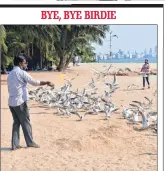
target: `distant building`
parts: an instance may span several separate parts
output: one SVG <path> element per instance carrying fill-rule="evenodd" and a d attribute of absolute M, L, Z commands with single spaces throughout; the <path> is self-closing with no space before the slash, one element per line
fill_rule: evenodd
<path fill-rule="evenodd" d="M 152 55 L 152 48 L 150 48 L 149 51 L 149 55 L 153 56 Z"/>
<path fill-rule="evenodd" d="M 96 55 L 96 61 L 105 61 L 113 59 L 140 59 L 148 58 L 148 59 L 157 57 L 158 50 L 156 45 L 153 49 L 151 48 L 149 48 L 148 53 L 146 47 L 143 52 L 138 52 L 135 50 L 128 51 L 124 51 L 121 49 L 120 49 L 116 52 L 114 52 L 110 54 L 109 53 L 105 54 L 100 53 Z"/>
<path fill-rule="evenodd" d="M 156 45 L 154 48 L 154 52 L 157 57 L 158 52 L 157 54 L 158 50 L 158 47 Z"/>

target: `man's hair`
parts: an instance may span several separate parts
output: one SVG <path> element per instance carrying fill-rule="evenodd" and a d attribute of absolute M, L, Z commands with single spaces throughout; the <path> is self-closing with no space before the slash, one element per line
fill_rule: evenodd
<path fill-rule="evenodd" d="M 23 56 L 18 56 L 14 57 L 14 66 L 18 66 L 20 62 L 21 64 L 25 59 L 25 57 Z"/>

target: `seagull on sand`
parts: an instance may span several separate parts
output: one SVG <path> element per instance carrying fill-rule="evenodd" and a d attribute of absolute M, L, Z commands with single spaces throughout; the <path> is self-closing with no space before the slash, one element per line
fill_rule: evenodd
<path fill-rule="evenodd" d="M 91 78 L 91 81 L 88 85 L 89 87 L 94 88 L 96 87 L 95 84 L 94 80 L 95 79 Z"/>
<path fill-rule="evenodd" d="M 105 97 L 109 98 L 112 97 L 111 94 L 111 92 L 107 92 L 105 89 L 104 93 L 105 91 Z"/>
<path fill-rule="evenodd" d="M 106 115 L 106 119 L 109 120 L 111 116 L 111 113 L 116 111 L 120 109 L 118 108 L 114 108 L 107 105 L 105 105 L 105 109 L 104 110 Z"/>
<path fill-rule="evenodd" d="M 146 117 L 144 113 L 144 108 L 143 107 L 132 104 L 129 105 L 135 107 L 138 109 L 138 113 L 142 116 L 142 124 L 143 128 L 145 128 L 149 127 L 149 123 L 147 115 Z"/>
<path fill-rule="evenodd" d="M 127 90 L 131 88 L 132 89 L 134 87 L 138 87 L 140 86 L 133 84 L 131 84 L 127 86 Z"/>
<path fill-rule="evenodd" d="M 139 120 L 138 115 L 139 117 L 139 113 L 137 111 L 135 114 L 134 112 L 133 118 L 133 122 L 138 122 Z"/>
<path fill-rule="evenodd" d="M 103 83 L 107 86 L 111 89 L 112 89 L 113 85 L 110 83 Z"/>
<path fill-rule="evenodd" d="M 117 78 L 116 74 L 117 76 L 116 72 L 114 75 L 113 86 L 117 86 L 118 85 L 117 82 Z"/>
<path fill-rule="evenodd" d="M 157 122 L 157 112 L 148 112 L 147 114 L 147 118 L 151 118 L 156 124 Z"/>
<path fill-rule="evenodd" d="M 142 124 L 143 128 L 148 128 L 149 127 L 149 123 L 148 119 L 144 114 L 144 112 L 143 114 L 140 110 L 139 113 L 142 117 Z"/>
<path fill-rule="evenodd" d="M 123 111 L 122 114 L 125 119 L 127 119 L 133 115 L 133 111 L 128 108 L 124 107 L 125 106 L 121 106 L 123 107 Z"/>

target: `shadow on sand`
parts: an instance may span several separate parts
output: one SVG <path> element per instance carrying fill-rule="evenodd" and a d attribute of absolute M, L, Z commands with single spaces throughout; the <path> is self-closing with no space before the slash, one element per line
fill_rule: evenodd
<path fill-rule="evenodd" d="M 131 91 L 140 90 L 144 90 L 141 88 L 136 88 L 134 89 L 124 89 L 121 91 Z"/>
<path fill-rule="evenodd" d="M 4 147 L 0 149 L 2 150 L 0 151 L 12 151 L 11 148 Z"/>
<path fill-rule="evenodd" d="M 148 153 L 143 153 L 141 154 L 138 155 L 156 155 L 158 154 Z"/>

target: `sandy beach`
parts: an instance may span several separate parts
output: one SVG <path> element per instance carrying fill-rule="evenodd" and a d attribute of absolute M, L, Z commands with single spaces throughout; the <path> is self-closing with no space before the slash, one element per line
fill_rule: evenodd
<path fill-rule="evenodd" d="M 157 112 L 157 96 L 152 95 L 157 89 L 157 75 L 150 75 L 151 88 L 149 89 L 142 90 L 142 77 L 138 75 L 122 76 L 118 76 L 117 79 L 120 87 L 112 96 L 112 102 L 116 105 L 120 107 L 120 110 L 112 114 L 111 120 L 105 120 L 103 114 L 92 116 L 87 116 L 82 122 L 78 122 L 76 116 L 67 117 L 55 115 L 56 109 L 48 109 L 33 101 L 29 101 L 30 114 L 33 131 L 33 135 L 35 142 L 41 146 L 39 149 L 27 148 L 25 143 L 23 134 L 21 129 L 21 145 L 26 147 L 15 151 L 11 151 L 11 137 L 13 120 L 8 107 L 8 94 L 6 80 L 7 76 L 2 74 L 1 79 L 1 160 L 1 165 L 2 171 L 157 171 L 157 136 L 152 129 L 140 131 L 134 130 L 133 126 L 140 128 L 141 124 L 137 125 L 127 124 L 126 120 L 124 120 L 121 114 L 123 109 L 120 105 L 128 106 L 131 101 L 134 100 L 144 101 L 144 96 L 153 99 L 152 109 Z M 95 68 L 97 70 L 102 71 L 108 68 L 109 64 L 80 64 L 80 66 L 76 67 L 71 66 L 65 74 L 62 74 L 58 72 L 29 72 L 34 78 L 45 81 L 51 80 L 57 88 L 64 84 L 64 78 L 71 78 L 79 74 L 73 82 L 73 89 L 83 89 L 83 85 L 87 84 L 93 75 L 91 67 Z M 114 67 L 123 69 L 127 67 L 133 70 L 140 71 L 142 64 L 113 64 Z M 105 86 L 103 83 L 98 83 L 97 85 L 100 94 L 104 94 Z M 128 85 L 135 84 L 138 88 L 127 90 Z M 151 64 L 151 69 L 156 69 L 157 68 L 156 64 Z M 108 76 L 108 80 L 113 80 L 113 76 Z M 34 88 L 36 87 L 29 86 L 29 88 Z"/>

